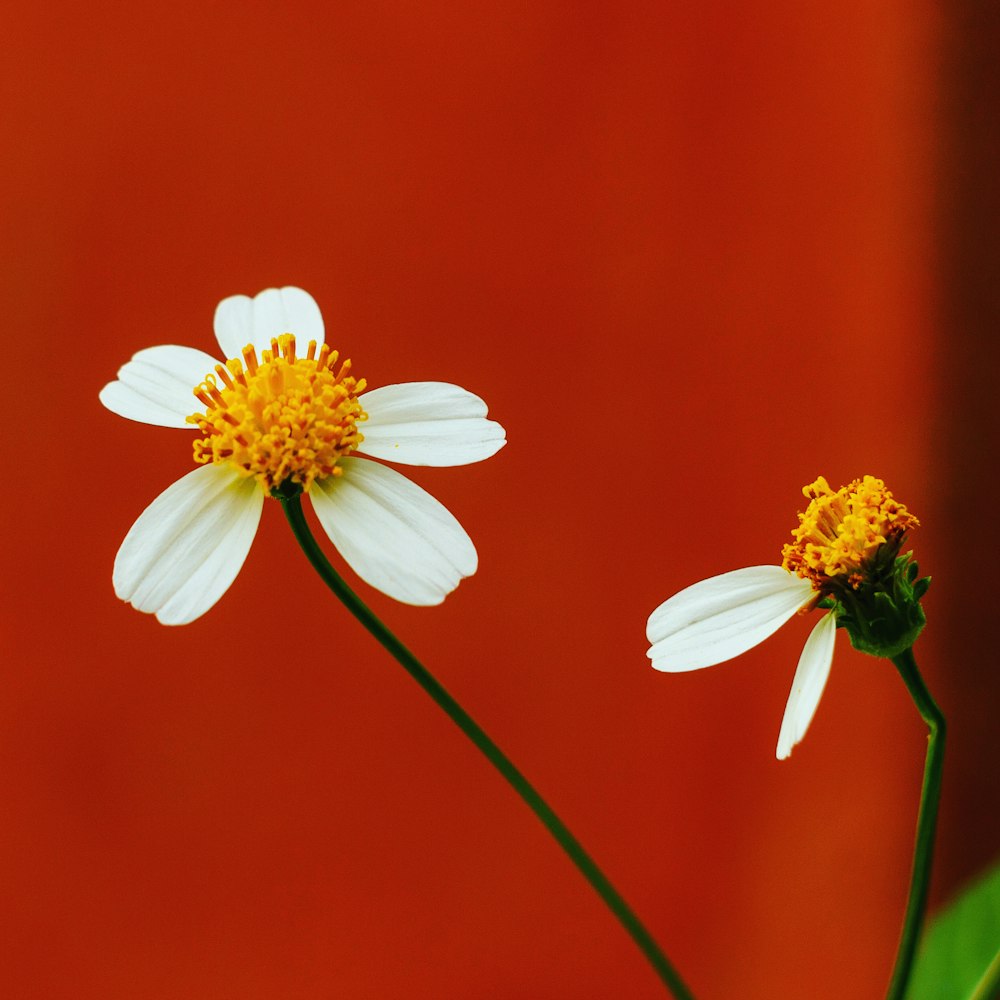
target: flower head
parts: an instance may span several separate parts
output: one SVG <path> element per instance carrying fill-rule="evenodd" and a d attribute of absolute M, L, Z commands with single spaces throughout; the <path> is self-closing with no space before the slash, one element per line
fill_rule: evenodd
<path fill-rule="evenodd" d="M 505 445 L 504 428 L 489 419 L 484 401 L 457 386 L 436 382 L 405 383 L 371 390 L 351 373 L 351 362 L 326 345 L 322 317 L 314 299 L 301 289 L 288 287 L 224 299 L 215 312 L 215 331 L 224 360 L 189 347 L 161 346 L 140 351 L 99 394 L 106 408 L 135 421 L 198 431 L 192 447 L 196 468 L 164 491 L 136 520 L 116 556 L 113 580 L 117 596 L 168 624 L 186 624 L 207 611 L 231 585 L 250 550 L 266 495 L 303 491 L 309 496 L 321 525 L 349 564 L 368 583 L 397 600 L 416 605 L 437 604 L 478 566 L 474 545 L 455 518 L 423 489 L 373 458 L 412 465 L 451 466 L 481 461 Z"/>
<path fill-rule="evenodd" d="M 351 360 L 339 361 L 338 353 L 310 339 L 305 357 L 296 357 L 296 336 L 283 333 L 258 360 L 253 343 L 243 348 L 242 359 L 231 359 L 208 374 L 193 393 L 206 409 L 186 417 L 204 436 L 194 441 L 194 458 L 197 463 L 228 463 L 257 480 L 268 493 L 290 480 L 308 492 L 314 481 L 344 472 L 337 460 L 354 452 L 364 439 L 357 425 L 367 417 L 358 398 L 367 384 L 349 375 Z"/>
<path fill-rule="evenodd" d="M 896 555 L 908 531 L 920 524 L 902 503 L 898 503 L 882 481 L 871 476 L 866 476 L 833 492 L 824 476 L 802 490 L 809 502 L 806 511 L 799 514 L 799 527 L 793 531 L 793 541 L 785 545 L 782 552 L 784 568 L 810 581 L 818 593 L 832 593 L 846 586 L 856 590 L 863 582 L 866 572 L 876 555 L 887 546 Z"/>
<path fill-rule="evenodd" d="M 666 601 L 648 619 L 647 636 L 652 645 L 648 653 L 655 670 L 675 672 L 699 669 L 728 660 L 761 643 L 797 612 L 825 609 L 802 650 L 779 735 L 777 757 L 783 760 L 804 736 L 817 707 L 831 668 L 836 627 L 846 628 L 855 647 L 878 656 L 893 657 L 913 643 L 925 623 L 919 602 L 930 581 L 918 579 L 917 563 L 899 553 L 908 532 L 920 522 L 887 490 L 883 481 L 867 475 L 834 492 L 822 476 L 802 490 L 809 503 L 790 542 L 784 546 L 782 566 L 757 566 L 733 571 L 692 585 Z"/>

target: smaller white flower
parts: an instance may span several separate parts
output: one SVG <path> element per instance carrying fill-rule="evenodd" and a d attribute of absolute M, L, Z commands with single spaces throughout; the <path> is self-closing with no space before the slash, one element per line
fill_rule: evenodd
<path fill-rule="evenodd" d="M 783 553 L 783 564 L 742 568 L 697 583 L 674 595 L 655 610 L 647 622 L 648 654 L 654 668 L 663 672 L 683 672 L 704 668 L 732 659 L 762 642 L 798 612 L 815 607 L 823 598 L 831 598 L 838 607 L 855 602 L 880 559 L 894 558 L 907 531 L 919 522 L 898 502 L 879 480 L 867 475 L 834 492 L 822 476 L 802 491 L 810 502 Z M 830 673 L 837 625 L 837 609 L 825 612 L 810 633 L 800 656 L 780 729 L 776 753 L 777 759 L 786 759 L 805 734 L 813 718 Z"/>

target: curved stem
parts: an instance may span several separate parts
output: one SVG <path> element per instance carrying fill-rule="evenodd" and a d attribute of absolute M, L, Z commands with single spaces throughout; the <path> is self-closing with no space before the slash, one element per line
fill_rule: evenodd
<path fill-rule="evenodd" d="M 535 789 L 485 732 L 403 644 L 371 611 L 331 566 L 314 538 L 304 517 L 299 496 L 278 495 L 292 530 L 307 557 L 326 584 L 356 618 L 430 696 L 495 767 L 544 825 L 636 943 L 660 979 L 679 1000 L 694 1000 L 693 996 L 653 938 L 604 874 L 565 825 Z"/>
<path fill-rule="evenodd" d="M 928 742 L 919 810 L 909 896 L 894 969 L 886 1000 L 901 1000 L 905 995 L 923 922 L 928 894 L 941 783 L 946 726 L 944 717 L 920 676 L 911 648 L 893 658 L 917 708 L 928 727 Z"/>

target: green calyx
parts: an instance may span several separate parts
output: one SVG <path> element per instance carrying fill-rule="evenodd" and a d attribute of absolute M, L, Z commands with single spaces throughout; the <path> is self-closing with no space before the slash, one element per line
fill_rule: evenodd
<path fill-rule="evenodd" d="M 279 485 L 273 488 L 270 492 L 270 496 L 283 502 L 289 501 L 301 495 L 303 491 L 301 484 L 290 479 L 286 479 Z"/>
<path fill-rule="evenodd" d="M 920 577 L 918 565 L 911 554 L 897 555 L 898 547 L 884 546 L 864 569 L 862 581 L 855 588 L 846 582 L 835 587 L 821 605 L 833 609 L 838 627 L 846 630 L 854 647 L 865 654 L 891 659 L 911 647 L 926 624 L 926 618 L 920 603 L 930 584 L 930 577 Z"/>

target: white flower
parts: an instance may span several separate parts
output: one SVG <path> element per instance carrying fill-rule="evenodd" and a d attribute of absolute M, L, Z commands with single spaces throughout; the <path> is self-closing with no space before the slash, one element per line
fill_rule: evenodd
<path fill-rule="evenodd" d="M 830 673 L 837 623 L 848 629 L 857 648 L 868 648 L 851 629 L 861 629 L 870 640 L 873 628 L 882 641 L 887 604 L 878 604 L 893 572 L 907 572 L 905 565 L 891 572 L 907 532 L 920 523 L 878 478 L 863 476 L 834 491 L 822 476 L 801 490 L 809 503 L 783 552 L 782 566 L 747 567 L 705 580 L 681 591 L 657 608 L 647 622 L 647 637 L 652 644 L 648 654 L 655 669 L 669 673 L 695 670 L 728 660 L 761 643 L 799 610 L 807 610 L 826 598 L 835 608 L 823 614 L 806 641 L 797 667 L 779 735 L 776 757 L 785 759 L 806 734 Z M 916 632 L 907 641 L 911 644 L 923 621 L 922 612 Z"/>
<path fill-rule="evenodd" d="M 813 584 L 779 566 L 756 566 L 733 571 L 699 582 L 681 591 L 659 606 L 648 619 L 647 636 L 652 645 L 648 652 L 654 668 L 668 673 L 700 669 L 726 661 L 759 644 L 799 611 L 817 600 Z M 830 672 L 836 627 L 834 614 L 824 612 L 805 643 L 793 681 L 779 735 L 776 756 L 784 760 L 804 736 L 817 707 Z"/>
<path fill-rule="evenodd" d="M 452 384 L 420 381 L 368 390 L 324 343 L 324 324 L 315 300 L 299 288 L 287 287 L 224 299 L 216 309 L 214 326 L 224 363 L 197 349 L 163 345 L 138 352 L 100 393 L 101 402 L 114 413 L 143 423 L 201 430 L 194 451 L 200 466 L 170 486 L 143 512 L 127 534 L 115 560 L 113 582 L 117 596 L 166 624 L 187 624 L 208 610 L 232 584 L 249 551 L 268 491 L 290 480 L 304 488 L 326 533 L 355 572 L 373 587 L 400 601 L 416 605 L 436 605 L 477 567 L 477 553 L 465 530 L 444 506 L 404 476 L 370 458 L 431 467 L 474 463 L 492 456 L 506 443 L 503 427 L 486 418 L 487 406 L 476 396 Z"/>

